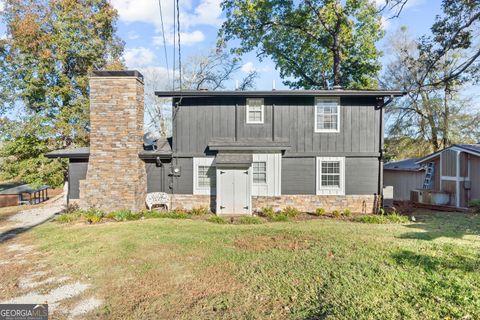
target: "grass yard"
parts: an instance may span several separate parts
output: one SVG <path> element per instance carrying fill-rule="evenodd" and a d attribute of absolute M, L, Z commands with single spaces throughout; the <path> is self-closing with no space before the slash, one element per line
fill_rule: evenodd
<path fill-rule="evenodd" d="M 53 268 L 74 278 L 90 280 L 95 289 L 95 293 L 104 299 L 105 305 L 92 316 L 97 318 L 192 319 L 218 318 L 229 319 L 287 319 L 480 319 L 480 216 L 455 213 L 416 213 L 417 223 L 401 225 L 392 224 L 376 225 L 326 219 L 246 225 L 226 225 L 197 220 L 154 219 L 93 225 L 48 223 L 36 228 L 29 233 L 29 239 L 41 248 Z"/>

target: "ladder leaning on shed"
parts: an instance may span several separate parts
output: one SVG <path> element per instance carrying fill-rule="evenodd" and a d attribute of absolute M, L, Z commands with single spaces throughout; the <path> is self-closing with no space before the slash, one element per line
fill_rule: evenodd
<path fill-rule="evenodd" d="M 432 180 L 434 176 L 435 168 L 435 164 L 434 162 L 430 162 L 427 164 L 427 168 L 425 177 L 423 185 L 423 189 L 432 189 Z"/>

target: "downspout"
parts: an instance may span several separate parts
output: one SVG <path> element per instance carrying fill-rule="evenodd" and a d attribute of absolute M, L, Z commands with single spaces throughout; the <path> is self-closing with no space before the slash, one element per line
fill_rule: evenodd
<path fill-rule="evenodd" d="M 376 210 L 383 207 L 383 171 L 384 149 L 384 113 L 383 108 L 390 104 L 394 98 L 392 94 L 387 101 L 384 101 L 384 98 L 378 100 L 379 104 L 375 108 L 375 110 L 380 110 L 379 140 L 379 154 L 378 161 L 379 159 L 378 174 L 378 180 L 377 193 L 378 197 Z"/>

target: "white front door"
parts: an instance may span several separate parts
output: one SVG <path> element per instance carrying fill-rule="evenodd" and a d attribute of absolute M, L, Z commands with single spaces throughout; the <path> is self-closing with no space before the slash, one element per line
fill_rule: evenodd
<path fill-rule="evenodd" d="M 217 214 L 251 214 L 251 176 L 249 168 L 230 168 L 226 169 L 222 168 L 217 168 Z"/>

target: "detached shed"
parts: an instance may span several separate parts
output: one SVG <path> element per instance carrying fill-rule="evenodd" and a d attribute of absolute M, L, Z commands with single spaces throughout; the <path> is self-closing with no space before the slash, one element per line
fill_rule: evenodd
<path fill-rule="evenodd" d="M 422 165 L 415 162 L 419 159 L 407 159 L 399 161 L 391 162 L 384 164 L 384 187 L 393 186 L 393 201 L 410 201 L 410 192 L 413 190 L 422 188 L 425 176 L 425 166 Z"/>

